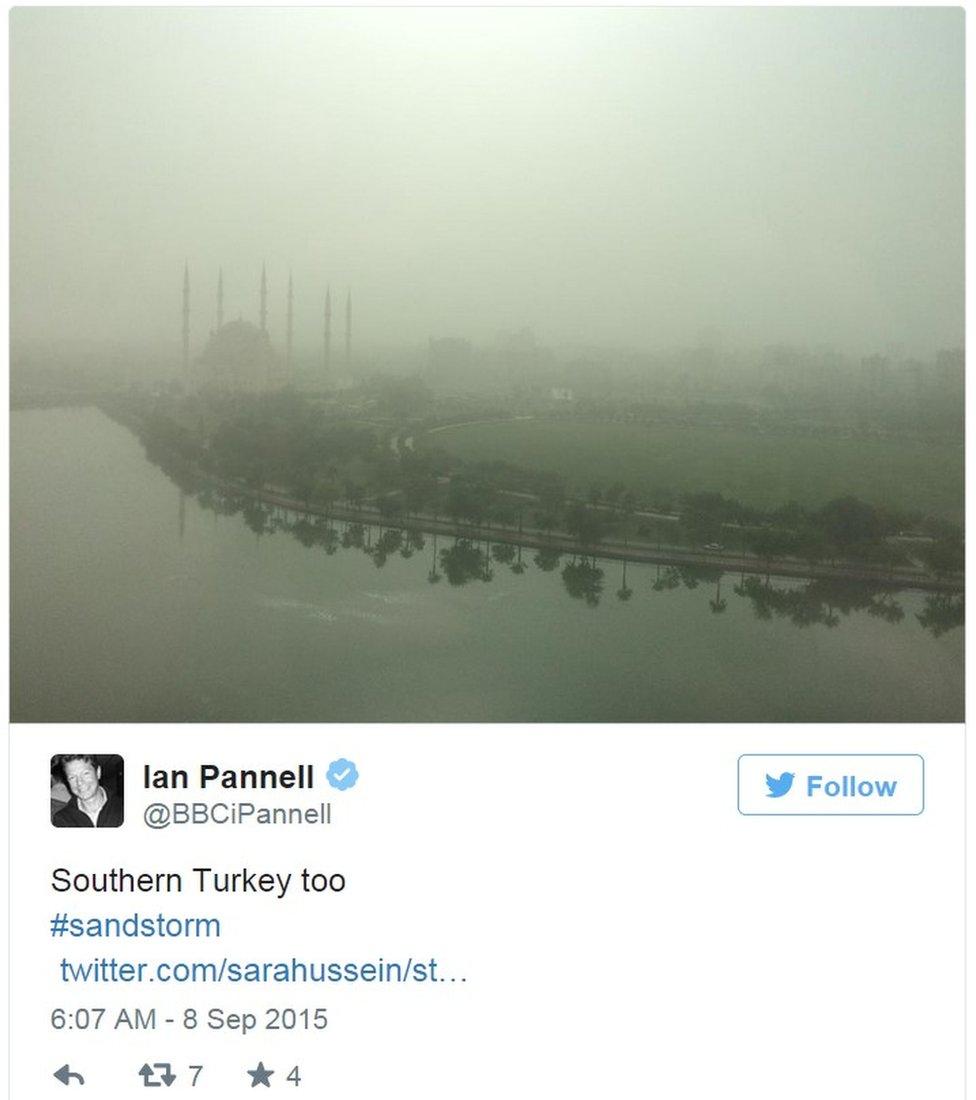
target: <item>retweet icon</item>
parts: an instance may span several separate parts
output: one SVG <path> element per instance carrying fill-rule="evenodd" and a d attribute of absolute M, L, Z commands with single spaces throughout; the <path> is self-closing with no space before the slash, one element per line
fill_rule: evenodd
<path fill-rule="evenodd" d="M 795 777 L 795 773 L 784 772 L 777 778 L 772 777 L 767 772 L 766 779 L 766 783 L 769 789 L 769 793 L 767 797 L 774 798 L 778 798 L 787 794 L 791 788 Z"/>

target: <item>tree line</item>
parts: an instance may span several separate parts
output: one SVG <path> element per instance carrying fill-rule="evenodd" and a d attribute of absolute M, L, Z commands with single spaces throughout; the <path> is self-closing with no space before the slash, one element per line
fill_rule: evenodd
<path fill-rule="evenodd" d="M 758 509 L 716 492 L 674 493 L 663 491 L 646 500 L 621 481 L 592 485 L 584 497 L 572 494 L 564 478 L 553 472 L 527 469 L 502 461 L 462 461 L 438 449 L 397 449 L 381 426 L 330 413 L 328 407 L 288 391 L 270 394 L 224 396 L 132 395 L 114 400 L 108 410 L 137 430 L 151 458 L 171 454 L 205 474 L 238 482 L 253 492 L 276 491 L 311 508 L 326 510 L 340 503 L 354 510 L 369 507 L 389 522 L 408 517 L 448 518 L 460 528 L 501 528 L 567 535 L 582 549 L 594 549 L 611 539 L 624 544 L 662 542 L 660 523 L 655 535 L 652 525 L 663 516 L 671 521 L 668 529 L 682 545 L 752 555 L 768 566 L 787 557 L 813 565 L 851 563 L 891 570 L 921 562 L 933 574 L 946 579 L 964 571 L 964 545 L 961 527 L 938 519 L 880 507 L 847 495 L 813 509 L 790 501 L 775 509 Z"/>

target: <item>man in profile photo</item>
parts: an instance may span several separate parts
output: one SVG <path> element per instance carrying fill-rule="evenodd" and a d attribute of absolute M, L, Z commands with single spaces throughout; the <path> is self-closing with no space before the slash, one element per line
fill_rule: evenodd
<path fill-rule="evenodd" d="M 101 758 L 105 765 L 105 777 L 103 781 L 103 764 L 98 757 L 90 754 L 62 754 L 52 759 L 52 824 L 60 828 L 118 828 L 123 821 L 122 776 L 122 759 L 117 755 Z M 56 810 L 58 790 L 70 792 L 67 802 Z M 57 782 L 57 772 L 63 777 L 67 791 Z"/>

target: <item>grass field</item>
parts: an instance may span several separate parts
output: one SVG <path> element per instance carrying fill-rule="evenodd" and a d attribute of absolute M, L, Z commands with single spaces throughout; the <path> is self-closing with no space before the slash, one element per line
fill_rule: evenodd
<path fill-rule="evenodd" d="M 560 473 L 574 489 L 584 491 L 594 483 L 604 486 L 618 480 L 645 496 L 660 488 L 678 491 L 717 491 L 756 507 L 773 507 L 792 500 L 813 507 L 849 493 L 873 504 L 925 513 L 961 522 L 963 513 L 964 446 L 878 440 L 821 439 L 784 435 L 759 435 L 705 429 L 528 420 L 442 429 L 418 440 L 418 446 L 437 446 L 468 460 L 504 460 L 521 466 Z"/>

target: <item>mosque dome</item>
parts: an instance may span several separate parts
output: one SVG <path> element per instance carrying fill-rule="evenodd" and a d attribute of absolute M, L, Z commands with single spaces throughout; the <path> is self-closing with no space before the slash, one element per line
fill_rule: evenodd
<path fill-rule="evenodd" d="M 235 390 L 262 390 L 280 384 L 281 367 L 267 333 L 245 320 L 235 320 L 221 326 L 216 332 L 212 332 L 207 343 L 196 364 L 199 384 L 205 387 Z"/>

